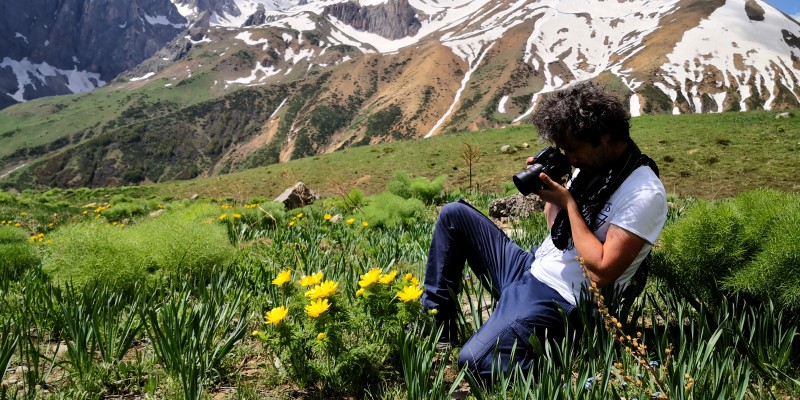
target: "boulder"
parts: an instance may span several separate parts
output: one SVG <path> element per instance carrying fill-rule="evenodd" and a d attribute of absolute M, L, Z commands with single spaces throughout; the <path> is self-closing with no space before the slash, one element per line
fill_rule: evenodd
<path fill-rule="evenodd" d="M 490 203 L 488 209 L 490 217 L 497 219 L 507 218 L 514 219 L 525 218 L 536 212 L 542 212 L 544 209 L 544 201 L 535 195 L 523 196 L 520 192 L 511 196 L 494 200 Z"/>
<path fill-rule="evenodd" d="M 274 201 L 283 203 L 288 210 L 302 207 L 311 204 L 315 201 L 320 198 L 320 197 L 303 183 L 298 181 L 293 187 L 288 188 L 280 195 L 274 199 Z"/>

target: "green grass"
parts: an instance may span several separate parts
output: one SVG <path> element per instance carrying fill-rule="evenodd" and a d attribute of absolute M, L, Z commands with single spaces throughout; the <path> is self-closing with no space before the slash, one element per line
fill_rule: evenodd
<path fill-rule="evenodd" d="M 159 184 L 155 186 L 162 195 L 190 196 L 195 193 L 213 197 L 228 195 L 241 199 L 257 196 L 276 196 L 297 181 L 301 181 L 325 195 L 340 195 L 356 186 L 369 195 L 383 191 L 398 169 L 408 171 L 411 175 L 432 178 L 443 174 L 449 176 L 445 185 L 448 189 L 467 188 L 469 176 L 461 154 L 464 142 L 477 146 L 481 155 L 473 170 L 473 183 L 482 191 L 501 191 L 503 182 L 509 183 L 513 174 L 524 168 L 526 159 L 542 147 L 533 128 L 523 126 L 438 136 L 430 138 L 360 147 L 210 178 Z M 652 157 L 660 166 L 662 179 L 668 192 L 680 196 L 712 199 L 729 197 L 749 189 L 764 187 L 793 192 L 800 188 L 800 118 L 775 120 L 775 112 L 756 112 L 669 116 L 643 116 L 632 119 L 632 135 L 644 152 Z M 507 144 L 518 148 L 518 152 L 503 154 L 499 147 Z M 525 142 L 530 148 L 522 147 Z"/>
<path fill-rule="evenodd" d="M 0 111 L 0 135 L 6 133 L 9 137 L 0 137 L 0 159 L 14 153 L 18 149 L 46 145 L 71 134 L 82 135 L 89 131 L 100 133 L 103 127 L 109 122 L 116 119 L 138 99 L 169 101 L 185 107 L 207 100 L 213 97 L 209 89 L 213 83 L 212 73 L 197 70 L 179 90 L 174 88 L 182 80 L 156 79 L 135 90 L 121 89 L 114 84 L 86 93 L 43 98 L 24 103 L 17 104 Z"/>
<path fill-rule="evenodd" d="M 241 203 L 175 201 L 160 216 L 131 217 L 126 227 L 108 226 L 103 213 L 84 216 L 79 208 L 71 211 L 94 222 L 66 220 L 55 225 L 44 241 L 31 244 L 32 248 L 49 255 L 46 270 L 63 276 L 76 275 L 74 266 L 105 254 L 107 261 L 88 268 L 106 277 L 80 289 L 58 285 L 36 265 L 18 276 L 0 275 L 0 367 L 0 379 L 26 383 L 0 386 L 13 396 L 37 399 L 135 397 L 158 399 L 264 398 L 409 399 L 449 398 L 452 391 L 465 388 L 469 379 L 455 366 L 455 351 L 443 354 L 435 352 L 435 341 L 417 299 L 402 303 L 396 293 L 422 277 L 437 206 L 431 205 L 411 223 L 382 228 L 327 219 L 325 215 L 351 215 L 342 202 L 327 199 L 293 212 L 293 220 L 264 225 L 248 220 L 248 212 L 261 211 Z M 672 399 L 753 399 L 796 398 L 800 393 L 796 313 L 772 303 L 756 303 L 731 295 L 718 308 L 694 307 L 670 286 L 672 281 L 653 279 L 653 287 L 631 309 L 622 330 L 648 344 L 643 354 L 628 353 L 587 308 L 584 321 L 593 323 L 571 342 L 540 343 L 541 372 L 500 374 L 492 390 L 473 388 L 467 399 L 531 399 L 576 398 L 590 399 L 651 398 L 652 392 L 666 390 Z M 236 257 L 206 273 L 188 273 L 180 268 L 127 290 L 119 290 L 110 279 L 110 266 L 136 274 L 135 258 L 152 258 L 165 253 L 196 266 L 219 245 L 236 251 Z M 24 226 L 4 226 L 6 242 L 26 241 L 25 229 L 43 205 L 26 193 L 0 204 Z M 301 287 L 302 277 L 318 273 L 338 285 L 329 298 L 334 306 L 316 318 L 306 313 L 309 287 Z M 480 326 L 478 307 L 496 305 L 485 300 L 475 278 L 465 284 L 464 313 L 459 320 L 459 331 L 468 335 Z M 544 219 L 540 215 L 520 224 L 526 231 L 515 238 L 525 245 L 542 241 Z M 265 320 L 266 313 L 286 305 L 289 315 L 273 325 Z M 488 193 L 469 195 L 469 200 L 484 209 Z M 68 253 L 75 256 L 54 264 L 52 256 Z M 291 271 L 288 281 L 275 283 L 283 271 Z M 240 219 L 215 217 L 242 212 Z M 647 370 L 653 360 L 665 367 Z M 228 228 L 228 240 L 219 233 Z M 132 251 L 137 243 L 148 243 Z M 102 198 L 108 191 L 96 191 Z"/>

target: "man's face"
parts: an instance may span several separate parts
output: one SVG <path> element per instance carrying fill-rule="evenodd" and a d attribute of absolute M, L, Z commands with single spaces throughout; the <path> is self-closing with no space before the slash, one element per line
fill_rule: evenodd
<path fill-rule="evenodd" d="M 607 148 L 609 139 L 609 135 L 603 135 L 601 139 L 600 144 L 596 146 L 590 143 L 573 139 L 568 139 L 563 143 L 559 143 L 558 147 L 562 150 L 572 166 L 585 171 L 598 171 L 603 169 L 608 163 L 608 159 Z"/>

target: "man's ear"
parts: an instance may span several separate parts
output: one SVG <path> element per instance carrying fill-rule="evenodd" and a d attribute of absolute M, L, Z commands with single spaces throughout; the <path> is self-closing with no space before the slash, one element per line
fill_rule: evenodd
<path fill-rule="evenodd" d="M 596 146 L 594 146 L 595 148 L 603 146 L 608 146 L 612 141 L 612 135 L 609 133 L 602 133 L 598 141 Z"/>

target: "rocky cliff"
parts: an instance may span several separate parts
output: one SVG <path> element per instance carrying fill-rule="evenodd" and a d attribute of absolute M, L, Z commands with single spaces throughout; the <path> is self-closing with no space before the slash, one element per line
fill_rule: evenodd
<path fill-rule="evenodd" d="M 357 3 L 352 1 L 326 6 L 324 10 L 323 16 L 331 16 L 353 27 L 357 30 L 377 34 L 387 39 L 398 39 L 409 36 L 414 36 L 422 26 L 417 16 L 418 11 L 411 7 L 407 0 L 390 0 L 385 3 L 372 6 L 361 6 Z"/>
<path fill-rule="evenodd" d="M 124 1 L 102 0 L 31 0 L 24 2 L 0 2 L 0 95 L 0 107 L 49 95 L 84 92 L 105 84 L 122 72 L 135 66 L 152 55 L 185 28 L 187 21 L 169 0 L 132 0 Z"/>

